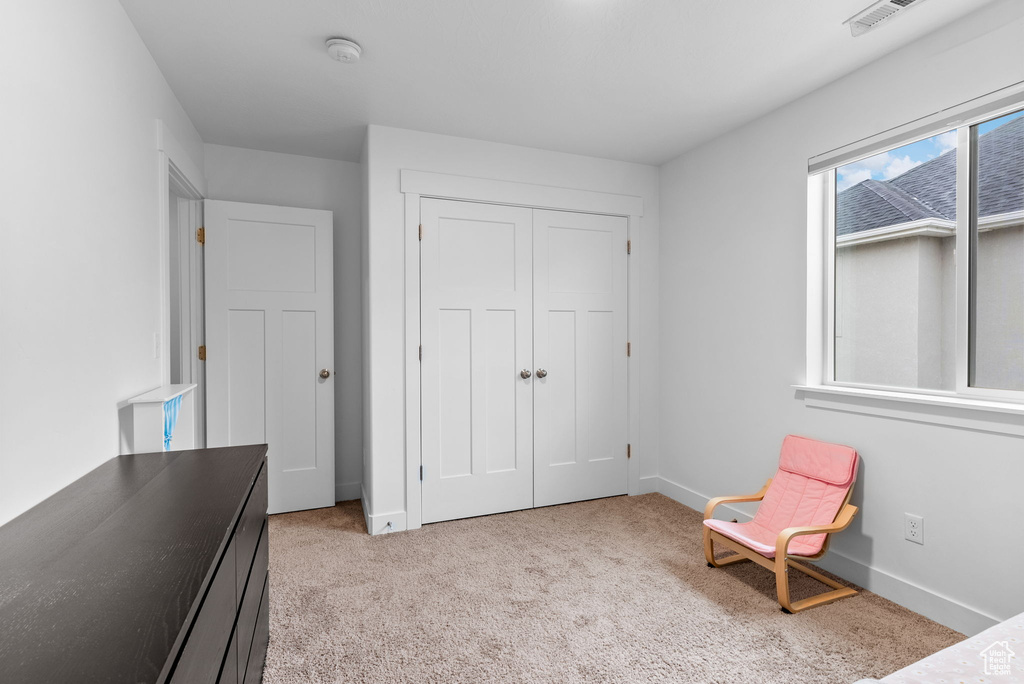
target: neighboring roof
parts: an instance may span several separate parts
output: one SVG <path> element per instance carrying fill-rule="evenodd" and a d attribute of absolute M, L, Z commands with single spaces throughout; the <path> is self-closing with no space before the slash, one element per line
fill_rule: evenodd
<path fill-rule="evenodd" d="M 887 181 L 866 180 L 837 194 L 836 233 L 842 235 L 929 218 L 955 221 L 956 150 L 951 150 Z M 1024 117 L 1020 117 L 979 137 L 978 144 L 979 172 L 979 199 L 980 217 L 1024 210 Z"/>

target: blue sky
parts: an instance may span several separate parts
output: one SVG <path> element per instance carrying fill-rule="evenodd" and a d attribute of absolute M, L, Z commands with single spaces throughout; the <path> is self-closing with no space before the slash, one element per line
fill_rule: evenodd
<path fill-rule="evenodd" d="M 996 128 L 1024 115 L 1024 110 L 1022 110 L 998 119 L 992 120 L 979 125 L 979 135 L 982 135 Z"/>
<path fill-rule="evenodd" d="M 842 191 L 867 179 L 887 180 L 902 174 L 920 164 L 955 148 L 956 144 L 957 132 L 953 130 L 837 168 L 837 191 Z M 979 134 L 983 135 L 995 128 L 1024 115 L 1023 110 L 998 119 L 986 122 L 979 126 Z"/>

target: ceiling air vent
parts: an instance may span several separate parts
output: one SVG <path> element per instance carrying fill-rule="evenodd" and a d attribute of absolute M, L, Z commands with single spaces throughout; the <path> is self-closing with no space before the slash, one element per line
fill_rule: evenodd
<path fill-rule="evenodd" d="M 855 37 L 875 28 L 882 23 L 893 18 L 896 14 L 913 6 L 922 4 L 925 0 L 878 0 L 843 23 L 849 24 L 852 35 Z"/>

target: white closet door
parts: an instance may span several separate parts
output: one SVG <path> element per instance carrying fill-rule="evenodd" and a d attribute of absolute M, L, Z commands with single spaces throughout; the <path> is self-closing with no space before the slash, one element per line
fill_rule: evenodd
<path fill-rule="evenodd" d="M 333 219 L 329 211 L 207 200 L 205 258 L 207 373 L 207 440 L 210 447 L 268 443 L 268 513 L 334 506 L 333 257 Z"/>
<path fill-rule="evenodd" d="M 422 240 L 421 245 L 422 427 L 422 521 L 426 523 L 533 507 L 533 490 L 531 209 L 426 199 L 421 201 Z M 532 376 L 524 380 L 519 374 L 528 369 Z"/>
<path fill-rule="evenodd" d="M 627 492 L 627 293 L 626 256 L 627 222 L 625 218 L 538 210 L 534 211 L 534 354 L 536 375 L 547 375 L 535 381 L 535 506 L 542 506 L 623 494 Z"/>

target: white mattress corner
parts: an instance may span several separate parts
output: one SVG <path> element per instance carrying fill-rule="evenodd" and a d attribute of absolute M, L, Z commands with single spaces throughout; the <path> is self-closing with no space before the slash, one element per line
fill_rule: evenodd
<path fill-rule="evenodd" d="M 948 682 L 991 682 L 995 684 L 1024 684 L 1024 612 L 948 648 L 944 649 L 882 679 L 882 684 L 942 684 Z M 865 683 L 876 680 L 860 680 Z"/>

